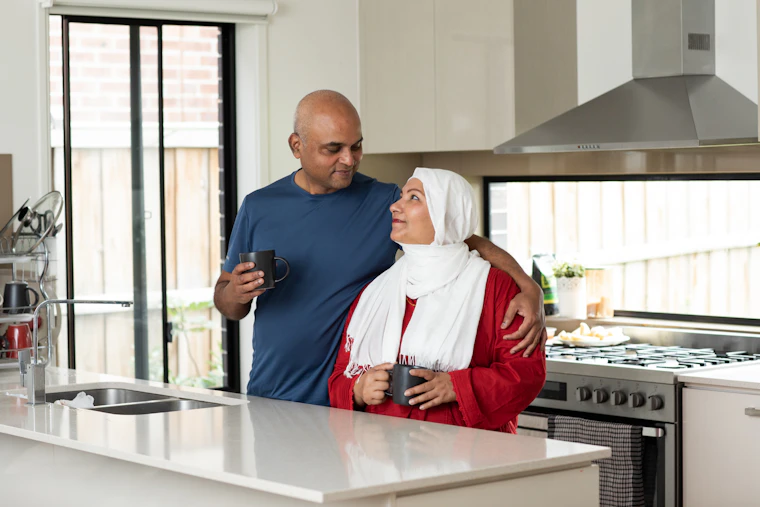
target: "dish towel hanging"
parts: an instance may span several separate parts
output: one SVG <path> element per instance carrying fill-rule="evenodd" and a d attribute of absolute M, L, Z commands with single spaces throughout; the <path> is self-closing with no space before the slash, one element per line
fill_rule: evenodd
<path fill-rule="evenodd" d="M 548 421 L 548 438 L 567 441 L 608 447 L 612 449 L 612 457 L 594 461 L 600 467 L 600 507 L 645 507 L 643 468 L 644 445 L 641 427 L 624 424 L 611 423 L 566 416 L 551 415 Z"/>

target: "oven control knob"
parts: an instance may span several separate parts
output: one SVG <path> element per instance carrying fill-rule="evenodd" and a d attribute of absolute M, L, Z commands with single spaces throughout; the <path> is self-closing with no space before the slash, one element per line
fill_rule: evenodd
<path fill-rule="evenodd" d="M 649 396 L 649 409 L 652 410 L 657 410 L 661 409 L 663 405 L 663 401 L 661 397 L 656 395 L 651 395 L 653 396 Z"/>
<path fill-rule="evenodd" d="M 612 398 L 611 401 L 613 405 L 622 405 L 626 403 L 627 397 L 624 392 L 620 391 L 612 391 L 611 396 L 612 394 Z"/>
<path fill-rule="evenodd" d="M 593 392 L 593 402 L 597 404 L 605 403 L 608 400 L 609 396 L 607 392 L 603 389 L 595 389 Z"/>
<path fill-rule="evenodd" d="M 628 406 L 631 408 L 637 408 L 642 406 L 645 404 L 645 400 L 644 396 L 640 393 L 630 393 L 628 400 Z"/>
<path fill-rule="evenodd" d="M 591 392 L 589 388 L 585 387 L 578 387 L 576 390 L 576 400 L 580 402 L 586 401 L 590 399 L 591 397 Z"/>

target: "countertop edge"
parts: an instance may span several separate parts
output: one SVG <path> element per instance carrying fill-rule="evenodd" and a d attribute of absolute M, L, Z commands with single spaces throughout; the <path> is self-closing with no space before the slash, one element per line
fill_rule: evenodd
<path fill-rule="evenodd" d="M 752 390 L 760 390 L 760 365 L 756 362 L 745 362 L 733 366 L 720 369 L 698 371 L 690 373 L 683 373 L 678 376 L 678 381 L 686 386 L 709 386 L 727 388 L 736 388 Z"/>
<path fill-rule="evenodd" d="M 686 387 L 693 386 L 706 386 L 720 388 L 734 388 L 739 389 L 760 391 L 760 382 L 756 381 L 729 380 L 716 378 L 694 377 L 679 377 L 679 381 Z"/>
<path fill-rule="evenodd" d="M 34 432 L 0 424 L 0 434 L 4 434 L 97 455 L 104 457 L 121 460 L 168 471 L 264 492 L 317 503 L 325 503 L 326 495 L 320 492 L 291 486 L 284 486 L 279 483 L 249 477 L 245 478 L 234 474 L 220 473 L 200 468 L 182 466 L 170 461 L 154 459 L 144 455 L 115 450 L 106 450 L 97 446 L 93 446 L 70 440 Z"/>
<path fill-rule="evenodd" d="M 601 448 L 570 456 L 561 456 L 551 459 L 551 464 L 535 461 L 509 465 L 509 468 L 518 468 L 518 470 L 511 471 L 505 470 L 506 467 L 494 467 L 477 471 L 460 472 L 443 476 L 409 480 L 393 485 L 373 486 L 360 490 L 349 490 L 324 493 L 324 500 L 328 502 L 349 500 L 371 496 L 394 493 L 406 495 L 407 493 L 412 494 L 419 490 L 444 485 L 454 488 L 466 486 L 470 483 L 477 483 L 488 479 L 503 480 L 529 475 L 541 475 L 529 473 L 538 471 L 545 473 L 582 467 L 589 464 L 594 460 L 607 458 L 611 457 L 611 448 Z"/>
<path fill-rule="evenodd" d="M 464 486 L 468 483 L 490 479 L 505 480 L 532 472 L 548 472 L 579 467 L 590 463 L 594 460 L 611 457 L 611 449 L 601 448 L 570 455 L 559 456 L 540 461 L 527 461 L 505 466 L 498 466 L 476 471 L 459 472 L 454 474 L 404 481 L 397 483 L 355 489 L 330 492 L 322 492 L 289 486 L 284 486 L 278 483 L 254 478 L 244 478 L 238 475 L 214 472 L 206 469 L 183 466 L 166 460 L 156 460 L 141 454 L 136 454 L 115 450 L 108 450 L 74 441 L 0 424 L 0 433 L 110 458 L 168 471 L 264 492 L 317 503 L 347 500 L 392 493 L 402 494 L 441 485 Z"/>

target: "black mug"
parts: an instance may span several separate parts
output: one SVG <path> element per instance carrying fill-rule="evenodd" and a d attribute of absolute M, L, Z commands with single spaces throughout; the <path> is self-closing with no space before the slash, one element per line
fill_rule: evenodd
<path fill-rule="evenodd" d="M 414 369 L 421 370 L 426 370 L 426 368 L 412 365 L 403 365 L 398 363 L 394 365 L 392 370 L 388 372 L 390 376 L 390 389 L 385 394 L 391 397 L 394 403 L 406 406 L 410 406 L 410 400 L 416 396 L 409 397 L 404 395 L 406 390 L 428 381 L 424 378 L 410 375 L 410 371 Z"/>
<path fill-rule="evenodd" d="M 263 284 L 257 289 L 271 289 L 275 287 L 275 284 L 287 278 L 290 272 L 290 267 L 288 261 L 283 258 L 275 256 L 275 250 L 266 250 L 257 252 L 239 253 L 240 263 L 251 262 L 255 263 L 255 267 L 245 272 L 261 271 L 264 273 L 263 280 Z M 274 278 L 276 270 L 276 262 L 278 259 L 286 264 L 286 272 L 284 276 L 278 279 Z"/>
<path fill-rule="evenodd" d="M 22 313 L 26 312 L 31 314 L 31 310 L 20 310 L 19 308 L 36 306 L 39 301 L 39 295 L 34 289 L 30 288 L 25 281 L 12 281 L 5 284 L 3 299 L 4 311 L 8 311 L 12 314 Z M 34 301 L 30 302 L 29 293 L 34 294 Z"/>

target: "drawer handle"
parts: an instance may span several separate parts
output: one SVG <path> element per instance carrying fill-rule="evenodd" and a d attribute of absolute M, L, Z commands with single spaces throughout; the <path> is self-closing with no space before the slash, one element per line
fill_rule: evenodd
<path fill-rule="evenodd" d="M 760 409 L 752 407 L 748 407 L 750 408 L 745 408 L 745 415 L 752 417 L 760 417 Z"/>

